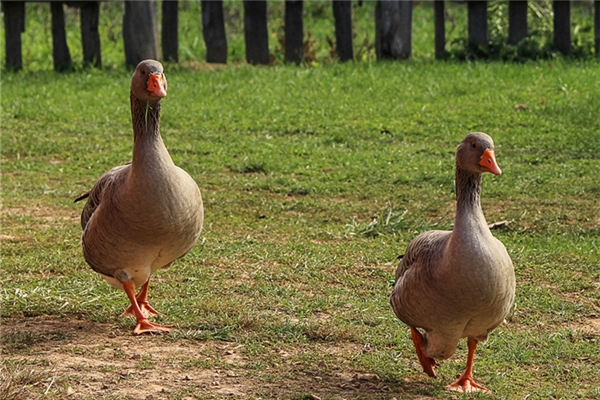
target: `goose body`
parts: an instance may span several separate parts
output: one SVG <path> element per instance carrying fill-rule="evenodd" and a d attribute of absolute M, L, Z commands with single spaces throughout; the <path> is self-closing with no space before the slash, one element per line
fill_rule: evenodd
<path fill-rule="evenodd" d="M 456 182 L 457 194 L 457 207 L 453 231 L 427 231 L 416 237 L 409 245 L 396 271 L 396 282 L 389 300 L 397 317 L 410 327 L 417 354 L 425 372 L 434 377 L 435 358 L 446 359 L 453 356 L 460 338 L 468 337 L 469 356 L 465 373 L 454 383 L 446 387 L 450 390 L 463 391 L 489 390 L 474 382 L 472 375 L 473 356 L 478 343 L 486 340 L 489 333 L 504 321 L 513 303 L 515 291 L 515 277 L 511 259 L 504 245 L 493 236 L 487 225 L 480 203 L 482 173 L 489 172 L 500 175 L 501 171 L 496 162 L 492 138 L 483 133 L 472 133 L 465 138 L 457 150 Z M 422 335 L 417 328 L 426 332 Z"/>
<path fill-rule="evenodd" d="M 159 129 L 161 98 L 166 96 L 166 81 L 161 63 L 153 60 L 145 60 L 138 65 L 132 79 L 130 99 L 134 134 L 133 160 L 130 164 L 113 168 L 102 176 L 88 193 L 88 198 L 81 215 L 83 253 L 88 264 L 114 286 L 125 290 L 132 304 L 123 314 L 136 316 L 137 324 L 134 334 L 169 331 L 170 327 L 152 323 L 147 320 L 148 314 L 158 313 L 147 303 L 147 291 L 151 274 L 158 269 L 169 267 L 172 262 L 186 254 L 198 240 L 203 224 L 203 205 L 200 191 L 195 181 L 185 171 L 174 164 L 163 142 Z M 134 292 L 136 288 L 142 288 L 137 297 Z"/>

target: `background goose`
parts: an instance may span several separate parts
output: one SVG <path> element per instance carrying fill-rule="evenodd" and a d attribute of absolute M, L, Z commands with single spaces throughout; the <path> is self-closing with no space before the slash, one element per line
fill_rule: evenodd
<path fill-rule="evenodd" d="M 463 392 L 490 391 L 474 381 L 472 372 L 474 355 L 478 342 L 487 340 L 488 333 L 504 321 L 513 303 L 515 291 L 515 277 L 512 262 L 503 244 L 491 234 L 481 208 L 480 200 L 482 173 L 487 172 L 500 175 L 501 171 L 496 162 L 493 141 L 486 133 L 471 133 L 459 145 L 456 154 L 456 184 L 457 206 L 453 231 L 428 231 L 416 237 L 409 245 L 396 271 L 396 283 L 390 298 L 392 308 L 400 320 L 409 325 L 419 361 L 427 374 L 434 377 L 435 358 L 446 359 L 453 355 L 460 339 L 467 336 L 468 354 L 466 369 L 456 382 L 449 385 L 445 389 Z M 416 328 L 421 328 L 426 332 L 422 335 Z"/>
<path fill-rule="evenodd" d="M 151 274 L 158 269 L 169 267 L 173 261 L 185 255 L 197 241 L 203 225 L 203 205 L 200 191 L 194 180 L 183 170 L 174 164 L 163 142 L 159 129 L 161 99 L 167 95 L 167 84 L 162 65 L 158 61 L 146 60 L 139 63 L 132 77 L 130 98 L 134 139 L 132 163 L 111 169 L 100 178 L 89 192 L 78 199 L 88 198 L 81 216 L 83 253 L 88 264 L 112 285 L 125 291 L 132 305 L 122 315 L 132 315 L 138 320 L 133 334 L 152 332 L 168 332 L 172 327 L 150 322 L 147 318 L 149 314 L 158 314 L 147 302 L 148 285 Z M 135 288 L 141 288 L 136 297 Z"/>

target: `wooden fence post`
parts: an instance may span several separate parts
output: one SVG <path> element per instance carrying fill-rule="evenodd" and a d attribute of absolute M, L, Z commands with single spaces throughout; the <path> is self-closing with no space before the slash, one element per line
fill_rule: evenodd
<path fill-rule="evenodd" d="M 335 23 L 336 51 L 341 62 L 349 61 L 354 59 L 352 29 L 352 5 L 351 1 L 343 0 L 333 0 L 333 11 Z"/>
<path fill-rule="evenodd" d="M 58 72 L 68 71 L 71 67 L 71 58 L 66 39 L 65 24 L 63 2 L 51 2 L 51 26 L 53 46 L 53 54 L 54 70 Z"/>
<path fill-rule="evenodd" d="M 527 0 L 512 0 L 508 2 L 508 43 L 512 45 L 516 45 L 527 36 Z"/>
<path fill-rule="evenodd" d="M 488 48 L 488 23 L 487 0 L 482 1 L 478 0 L 476 1 L 467 1 L 468 13 L 468 39 L 469 45 L 479 47 L 486 49 Z"/>
<path fill-rule="evenodd" d="M 90 64 L 95 67 L 100 68 L 102 64 L 100 38 L 98 29 L 100 4 L 96 1 L 91 2 L 83 2 L 80 4 L 81 34 L 82 38 L 83 58 L 84 64 Z"/>
<path fill-rule="evenodd" d="M 406 59 L 410 57 L 412 52 L 412 12 L 413 4 L 412 0 L 406 1 L 378 0 L 375 9 L 376 43 L 376 53 L 378 59 Z"/>
<path fill-rule="evenodd" d="M 265 65 L 269 63 L 268 35 L 267 24 L 267 4 L 266 0 L 243 0 L 244 12 L 244 31 L 246 50 L 246 58 L 247 62 L 253 65 L 261 64 Z"/>
<path fill-rule="evenodd" d="M 227 41 L 225 31 L 223 8 L 223 3 L 221 0 L 217 1 L 213 0 L 201 0 L 202 15 L 203 35 L 207 51 L 205 60 L 209 63 L 219 63 L 226 64 L 228 52 Z"/>
<path fill-rule="evenodd" d="M 126 65 L 135 68 L 139 62 L 145 59 L 158 59 L 158 49 L 156 7 L 154 0 L 146 0 L 142 1 L 136 0 L 125 0 L 125 13 L 123 19 L 123 34 Z"/>
<path fill-rule="evenodd" d="M 304 51 L 303 40 L 304 42 L 303 25 L 303 0 L 285 0 L 285 23 L 284 27 L 285 49 L 285 61 L 300 64 L 303 59 Z"/>
<path fill-rule="evenodd" d="M 435 59 L 442 59 L 446 57 L 445 44 L 446 41 L 445 36 L 445 7 L 444 0 L 434 0 L 434 30 L 435 52 Z"/>
<path fill-rule="evenodd" d="M 162 29 L 161 36 L 163 59 L 166 61 L 178 62 L 178 0 L 162 0 Z"/>
<path fill-rule="evenodd" d="M 594 3 L 594 31 L 596 35 L 596 56 L 600 56 L 600 0 L 595 0 Z"/>
<path fill-rule="evenodd" d="M 570 54 L 571 50 L 571 26 L 570 22 L 571 6 L 570 1 L 557 0 L 553 0 L 554 22 L 554 47 L 564 55 Z"/>
<path fill-rule="evenodd" d="M 22 69 L 22 46 L 21 35 L 25 30 L 25 2 L 9 1 L 2 1 L 1 4 L 4 15 L 5 43 L 5 54 L 6 68 L 15 71 Z"/>

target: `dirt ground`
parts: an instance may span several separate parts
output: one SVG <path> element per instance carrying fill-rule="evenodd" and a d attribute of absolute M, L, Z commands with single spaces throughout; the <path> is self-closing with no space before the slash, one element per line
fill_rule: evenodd
<path fill-rule="evenodd" d="M 296 375 L 284 373 L 283 381 L 277 382 L 253 376 L 256 370 L 243 368 L 250 360 L 240 353 L 237 343 L 169 340 L 156 336 L 133 337 L 127 330 L 84 320 L 34 317 L 18 319 L 3 319 L 1 325 L 4 384 L 0 391 L 0 399 L 66 398 L 71 399 L 143 399 L 148 400 L 171 399 L 224 398 L 265 399 L 290 398 L 294 399 L 347 398 L 386 399 L 404 398 L 401 388 L 390 389 L 375 374 L 355 374 L 334 370 L 325 377 L 299 370 Z M 411 399 L 427 397 L 414 393 L 406 393 Z M 291 366 L 283 366 L 289 371 Z"/>

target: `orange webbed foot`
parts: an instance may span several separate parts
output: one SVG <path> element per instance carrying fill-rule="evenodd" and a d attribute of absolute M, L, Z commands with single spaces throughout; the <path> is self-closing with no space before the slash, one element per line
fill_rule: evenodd
<path fill-rule="evenodd" d="M 467 341 L 468 349 L 467 365 L 462 375 L 453 383 L 445 387 L 446 390 L 464 393 L 482 392 L 491 393 L 491 391 L 483 386 L 475 382 L 473 376 L 473 364 L 474 356 L 478 343 L 477 339 L 469 337 Z"/>
<path fill-rule="evenodd" d="M 149 283 L 149 278 L 135 297 L 135 303 L 137 303 L 137 309 L 133 301 L 131 304 L 121 315 L 121 317 L 128 316 L 133 316 L 137 318 L 136 311 L 141 311 L 142 315 L 147 318 L 152 314 L 157 315 L 161 314 L 151 306 L 150 306 L 147 299 Z M 128 285 L 131 287 L 131 284 Z"/>
<path fill-rule="evenodd" d="M 156 315 L 162 315 L 151 306 L 149 304 L 147 301 L 141 301 L 143 302 L 138 302 L 138 305 L 142 313 L 146 318 L 150 316 L 151 314 Z M 136 316 L 135 312 L 134 307 L 135 306 L 131 305 L 119 316 L 123 317 L 127 316 L 131 316 L 135 317 Z"/>
<path fill-rule="evenodd" d="M 436 376 L 435 372 L 433 368 L 436 364 L 435 359 L 425 356 L 423 348 L 424 348 L 424 339 L 421 333 L 414 327 L 410 327 L 411 331 L 412 339 L 415 346 L 416 351 L 419 361 L 423 368 L 423 371 L 431 377 L 435 378 Z"/>
<path fill-rule="evenodd" d="M 162 325 L 150 322 L 145 318 L 137 321 L 137 324 L 133 332 L 134 335 L 140 335 L 148 333 L 166 333 L 171 332 L 172 326 L 166 325 Z"/>
<path fill-rule="evenodd" d="M 134 335 L 140 335 L 146 333 L 168 333 L 172 328 L 172 326 L 163 325 L 152 323 L 147 319 L 147 313 L 157 313 L 147 302 L 147 291 L 148 281 L 143 287 L 136 297 L 135 292 L 135 283 L 131 280 L 123 282 L 124 289 L 130 301 L 131 305 L 122 315 L 128 315 L 133 314 L 137 322 L 136 326 L 133 332 Z M 140 303 L 144 306 L 144 310 L 140 307 Z"/>
<path fill-rule="evenodd" d="M 461 376 L 458 380 L 451 384 L 444 387 L 446 390 L 459 392 L 462 393 L 469 393 L 480 392 L 491 393 L 491 391 L 483 386 L 475 382 L 472 377 L 465 376 Z"/>

